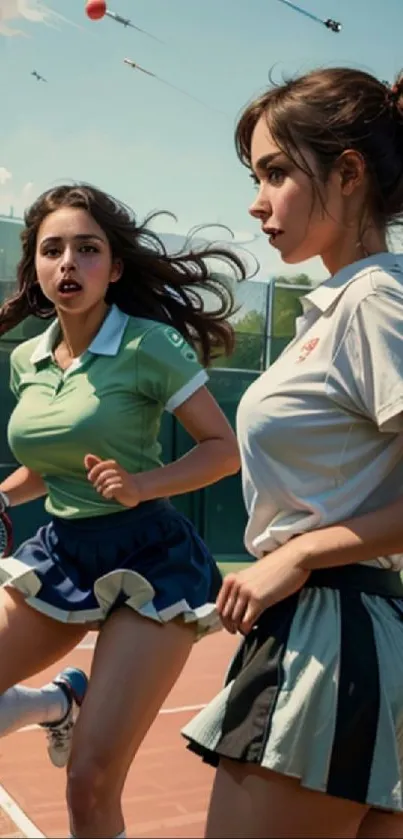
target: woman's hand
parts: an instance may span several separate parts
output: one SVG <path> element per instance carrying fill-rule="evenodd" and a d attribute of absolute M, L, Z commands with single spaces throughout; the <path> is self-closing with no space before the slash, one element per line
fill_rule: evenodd
<path fill-rule="evenodd" d="M 267 608 L 292 595 L 303 587 L 311 572 L 301 568 L 299 564 L 301 557 L 298 547 L 294 547 L 294 539 L 240 572 L 230 574 L 225 577 L 217 599 L 217 608 L 224 626 L 228 631 L 234 634 L 238 631 L 244 634 L 249 633 L 259 617 Z"/>
<path fill-rule="evenodd" d="M 239 630 L 246 635 L 264 610 L 298 591 L 305 583 L 312 571 L 364 562 L 374 558 L 402 553 L 403 549 L 403 495 L 398 500 L 378 510 L 296 536 L 274 551 L 237 574 L 230 574 L 225 578 L 217 600 L 217 607 L 225 627 L 233 633 Z"/>
<path fill-rule="evenodd" d="M 136 507 L 141 501 L 140 489 L 135 476 L 130 474 L 124 469 L 114 460 L 102 460 L 98 457 L 89 453 L 84 460 L 84 464 L 87 471 L 87 476 L 89 480 L 93 485 L 97 492 L 107 499 L 114 499 L 126 507 Z"/>

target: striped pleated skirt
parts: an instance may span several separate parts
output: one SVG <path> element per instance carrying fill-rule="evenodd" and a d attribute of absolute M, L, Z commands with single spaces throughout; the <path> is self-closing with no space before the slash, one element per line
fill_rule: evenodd
<path fill-rule="evenodd" d="M 403 807 L 403 586 L 399 573 L 361 565 L 312 574 L 309 583 L 301 591 L 266 611 L 242 643 L 229 667 L 224 688 L 183 730 L 189 748 L 215 767 L 224 758 L 259 765 L 282 774 L 298 778 L 304 787 L 383 809 L 401 812 Z"/>

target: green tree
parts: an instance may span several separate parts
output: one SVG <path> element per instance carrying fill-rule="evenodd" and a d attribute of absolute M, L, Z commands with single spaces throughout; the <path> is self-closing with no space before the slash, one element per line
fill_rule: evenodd
<path fill-rule="evenodd" d="M 273 339 L 271 347 L 271 362 L 275 359 L 289 342 L 295 334 L 295 320 L 301 313 L 300 297 L 307 292 L 292 287 L 296 285 L 303 286 L 307 289 L 312 286 L 312 282 L 307 274 L 299 274 L 291 277 L 279 276 L 273 278 L 276 286 L 274 295 L 273 318 Z M 251 308 L 243 317 L 235 317 L 233 323 L 236 333 L 236 346 L 233 355 L 229 358 L 216 359 L 214 366 L 254 370 L 262 369 L 266 356 L 266 333 L 268 325 L 265 324 L 266 313 Z M 289 288 L 278 287 L 285 285 Z"/>
<path fill-rule="evenodd" d="M 251 310 L 244 317 L 234 320 L 233 324 L 236 334 L 236 341 L 234 353 L 229 358 L 223 357 L 215 360 L 213 366 L 218 367 L 227 367 L 245 370 L 257 370 L 261 369 L 264 351 L 264 332 L 265 320 L 264 315 L 256 310 Z"/>
<path fill-rule="evenodd" d="M 307 289 L 313 285 L 310 279 L 306 274 L 300 274 L 294 277 L 286 277 L 280 276 L 275 278 L 276 289 L 275 287 L 273 310 L 273 337 L 277 339 L 290 339 L 294 337 L 295 331 L 295 320 L 302 312 L 300 299 L 306 292 Z M 299 288 L 293 288 L 293 286 L 304 286 L 304 291 Z"/>
<path fill-rule="evenodd" d="M 261 369 L 264 357 L 265 347 L 265 317 L 263 313 L 256 310 L 250 310 L 244 317 L 237 320 L 234 325 L 236 333 L 236 343 L 234 355 L 229 359 L 231 367 L 235 367 L 239 369 L 257 370 Z"/>
<path fill-rule="evenodd" d="M 311 278 L 305 273 L 299 273 L 301 274 L 291 276 L 287 276 L 281 275 L 275 277 L 274 280 L 276 284 L 298 285 L 303 286 L 309 287 L 313 286 Z"/>

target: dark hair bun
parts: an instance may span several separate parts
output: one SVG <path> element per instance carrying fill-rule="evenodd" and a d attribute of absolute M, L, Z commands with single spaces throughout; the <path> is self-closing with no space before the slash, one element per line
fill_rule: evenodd
<path fill-rule="evenodd" d="M 388 99 L 393 111 L 395 116 L 396 116 L 403 121 L 403 72 L 397 78 L 391 87 L 388 87 L 387 94 Z"/>

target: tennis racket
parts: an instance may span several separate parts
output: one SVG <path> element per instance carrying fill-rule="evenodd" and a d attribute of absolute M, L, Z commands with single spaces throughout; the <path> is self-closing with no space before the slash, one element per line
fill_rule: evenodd
<path fill-rule="evenodd" d="M 9 499 L 6 493 L 0 490 L 0 558 L 8 556 L 11 552 L 13 544 L 13 529 L 11 520 L 6 511 L 10 505 Z"/>
<path fill-rule="evenodd" d="M 9 517 L 4 511 L 0 515 L 0 558 L 8 556 L 11 553 L 13 544 L 13 532 L 11 519 Z"/>

